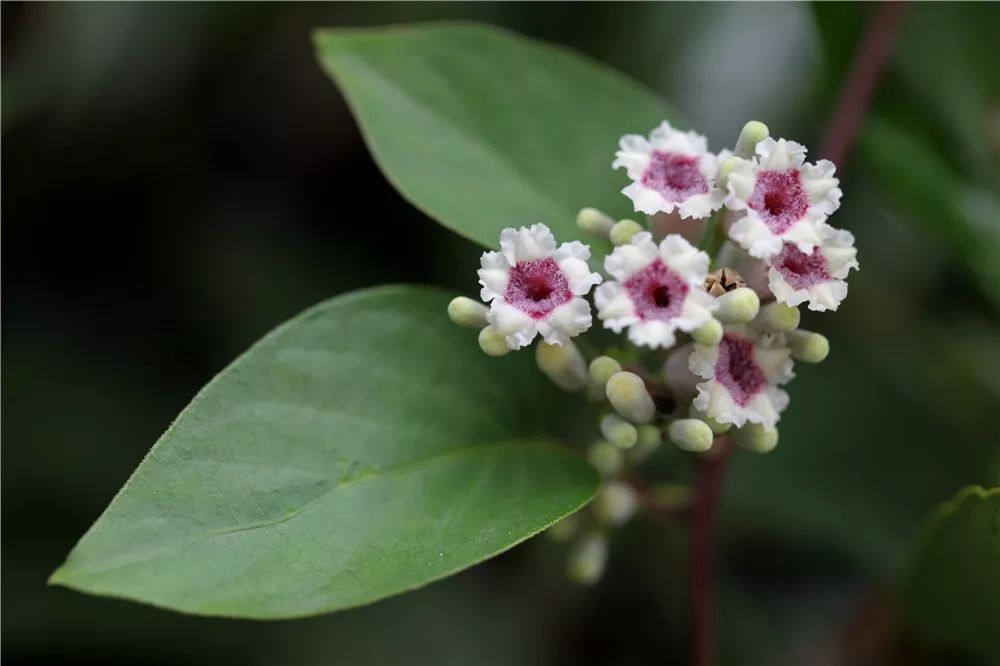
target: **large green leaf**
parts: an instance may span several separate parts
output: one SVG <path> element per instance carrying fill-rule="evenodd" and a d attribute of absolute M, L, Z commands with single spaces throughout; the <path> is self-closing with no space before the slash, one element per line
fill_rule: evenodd
<path fill-rule="evenodd" d="M 559 239 L 579 236 L 574 221 L 577 211 L 588 204 L 621 215 L 632 213 L 628 200 L 620 194 L 626 178 L 610 169 L 619 136 L 626 133 L 645 133 L 669 114 L 662 102 L 640 86 L 606 68 L 559 48 L 548 46 L 496 28 L 471 24 L 432 24 L 415 27 L 321 30 L 314 37 L 321 62 L 344 92 L 377 162 L 395 187 L 416 206 L 447 227 L 486 246 L 495 246 L 501 228 L 541 222 L 548 224 Z"/>
<path fill-rule="evenodd" d="M 503 551 L 580 507 L 596 492 L 597 477 L 582 459 L 539 441 L 545 387 L 526 354 L 491 360 L 479 351 L 473 332 L 453 326 L 444 314 L 448 296 L 436 290 L 394 287 L 359 292 L 322 303 L 273 331 L 218 376 L 185 409 L 50 581 L 86 591 L 138 600 L 192 613 L 261 618 L 280 618 L 319 613 L 364 604 L 435 580 Z"/>
<path fill-rule="evenodd" d="M 963 652 L 992 664 L 1000 663 L 997 639 L 1000 634 L 1000 488 L 985 490 L 980 487 L 968 487 L 938 509 L 929 521 L 905 585 L 905 618 L 910 629 L 927 642 L 940 649 Z"/>

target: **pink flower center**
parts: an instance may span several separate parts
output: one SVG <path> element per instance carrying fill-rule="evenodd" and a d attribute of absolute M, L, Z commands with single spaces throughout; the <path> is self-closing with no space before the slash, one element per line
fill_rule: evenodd
<path fill-rule="evenodd" d="M 802 185 L 799 170 L 794 169 L 762 171 L 757 174 L 755 188 L 748 201 L 749 207 L 757 212 L 773 234 L 782 234 L 798 221 L 804 217 L 810 206 L 809 198 Z"/>
<path fill-rule="evenodd" d="M 819 248 L 815 248 L 811 254 L 804 253 L 794 244 L 786 242 L 781 253 L 773 260 L 772 265 L 792 288 L 796 290 L 807 289 L 812 286 L 832 279 L 826 259 Z"/>
<path fill-rule="evenodd" d="M 714 370 L 716 379 L 727 389 L 735 402 L 742 407 L 746 406 L 752 398 L 764 390 L 767 385 L 767 380 L 763 371 L 755 361 L 753 341 L 730 333 L 725 335 L 719 347 L 719 356 Z"/>
<path fill-rule="evenodd" d="M 642 177 L 642 184 L 656 191 L 669 202 L 682 202 L 691 196 L 708 192 L 708 184 L 700 169 L 698 156 L 668 152 L 654 151 L 651 156 L 651 160 Z"/>
<path fill-rule="evenodd" d="M 636 313 L 642 320 L 657 320 L 666 321 L 680 314 L 690 286 L 678 275 L 667 267 L 658 257 L 649 265 L 636 273 L 623 283 L 634 305 Z"/>
<path fill-rule="evenodd" d="M 569 301 L 572 297 L 567 278 L 553 258 L 548 257 L 540 259 L 520 261 L 511 268 L 504 296 L 505 301 L 535 319 L 544 318 L 556 308 Z"/>

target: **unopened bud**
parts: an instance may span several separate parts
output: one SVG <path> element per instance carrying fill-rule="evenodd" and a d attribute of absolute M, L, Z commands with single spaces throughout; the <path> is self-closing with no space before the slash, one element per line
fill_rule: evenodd
<path fill-rule="evenodd" d="M 536 361 L 539 368 L 557 385 L 564 390 L 572 392 L 579 391 L 586 387 L 588 378 L 586 362 L 577 347 L 572 342 L 568 342 L 564 345 L 555 345 L 540 341 L 536 348 Z"/>
<path fill-rule="evenodd" d="M 587 458 L 591 465 L 604 477 L 610 477 L 619 473 L 623 467 L 624 459 L 622 450 L 615 446 L 605 441 L 598 441 L 591 445 L 587 452 Z"/>
<path fill-rule="evenodd" d="M 601 523 L 611 526 L 621 526 L 634 516 L 639 505 L 638 495 L 634 489 L 627 483 L 615 481 L 604 484 L 598 493 L 592 505 L 595 515 Z"/>
<path fill-rule="evenodd" d="M 724 332 L 721 324 L 716 318 L 712 318 L 691 333 L 692 338 L 699 344 L 705 346 L 716 346 L 721 342 Z"/>
<path fill-rule="evenodd" d="M 777 429 L 767 429 L 763 426 L 759 424 L 749 423 L 734 431 L 730 436 L 732 442 L 741 447 L 759 453 L 766 453 L 774 449 L 778 442 L 778 433 Z"/>
<path fill-rule="evenodd" d="M 616 373 L 621 371 L 621 365 L 614 359 L 608 356 L 599 356 L 590 363 L 589 370 L 590 377 L 595 386 L 600 387 L 602 394 L 609 379 Z"/>
<path fill-rule="evenodd" d="M 794 331 L 799 325 L 801 316 L 799 309 L 779 302 L 774 302 L 761 307 L 751 326 L 762 332 L 785 332 Z"/>
<path fill-rule="evenodd" d="M 624 418 L 634 423 L 649 423 L 655 415 L 655 405 L 642 380 L 638 375 L 625 371 L 614 374 L 608 381 L 606 387 L 606 394 L 609 401 L 617 413 Z"/>
<path fill-rule="evenodd" d="M 640 224 L 632 220 L 624 219 L 618 222 L 611 228 L 609 236 L 613 245 L 618 246 L 628 244 L 635 235 L 645 230 Z"/>
<path fill-rule="evenodd" d="M 486 354 L 496 357 L 503 356 L 511 351 L 503 335 L 492 326 L 488 325 L 481 330 L 478 337 L 478 341 L 481 348 Z"/>
<path fill-rule="evenodd" d="M 467 297 L 462 296 L 452 299 L 448 305 L 447 309 L 448 315 L 451 321 L 462 326 L 473 328 L 482 328 L 487 325 L 487 321 L 486 316 L 489 310 L 484 304 Z"/>
<path fill-rule="evenodd" d="M 786 338 L 793 358 L 806 363 L 820 363 L 828 356 L 830 348 L 828 339 L 821 334 L 808 331 L 796 330 L 787 334 Z"/>
<path fill-rule="evenodd" d="M 590 207 L 587 207 L 580 210 L 577 216 L 576 221 L 578 228 L 588 234 L 599 237 L 608 238 L 612 228 L 615 223 L 613 219 L 598 209 Z"/>
<path fill-rule="evenodd" d="M 719 321 L 725 324 L 744 323 L 751 321 L 758 313 L 760 306 L 760 299 L 752 289 L 745 287 L 741 287 L 728 292 L 718 297 L 716 301 L 718 306 L 715 316 Z"/>
<path fill-rule="evenodd" d="M 704 421 L 689 418 L 676 420 L 669 426 L 668 433 L 669 439 L 681 449 L 694 452 L 702 452 L 708 450 L 712 445 L 714 436 L 712 430 Z"/>
<path fill-rule="evenodd" d="M 630 460 L 637 463 L 647 459 L 660 447 L 662 439 L 662 433 L 660 427 L 653 425 L 641 425 L 637 427 L 637 442 L 635 447 L 629 451 Z"/>
<path fill-rule="evenodd" d="M 720 163 L 718 170 L 716 180 L 718 186 L 724 189 L 727 187 L 728 182 L 728 178 L 740 161 L 740 158 L 732 156 Z"/>
<path fill-rule="evenodd" d="M 638 435 L 636 427 L 615 414 L 610 414 L 603 417 L 600 422 L 600 430 L 605 439 L 612 444 L 621 449 L 628 449 L 633 447 L 637 443 Z"/>
<path fill-rule="evenodd" d="M 704 412 L 696 408 L 692 403 L 689 409 L 689 417 L 703 421 L 707 424 L 715 435 L 727 433 L 733 425 L 729 423 L 721 423 L 710 417 Z"/>
<path fill-rule="evenodd" d="M 572 514 L 553 524 L 546 531 L 546 535 L 553 540 L 559 542 L 567 542 L 577 533 L 579 526 L 579 518 L 578 514 Z"/>
<path fill-rule="evenodd" d="M 569 554 L 567 562 L 567 574 L 570 579 L 580 584 L 590 585 L 599 581 L 604 572 L 608 555 L 608 546 L 606 537 L 600 532 L 594 531 L 583 536 L 574 546 Z"/>
<path fill-rule="evenodd" d="M 741 131 L 736 144 L 734 152 L 736 156 L 746 159 L 750 159 L 754 156 L 756 144 L 769 136 L 769 129 L 764 123 L 757 121 L 751 121 L 746 123 Z"/>

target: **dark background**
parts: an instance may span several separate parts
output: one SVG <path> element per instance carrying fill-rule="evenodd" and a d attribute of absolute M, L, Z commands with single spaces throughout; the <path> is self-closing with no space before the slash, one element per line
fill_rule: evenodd
<path fill-rule="evenodd" d="M 200 386 L 264 332 L 318 300 L 362 286 L 399 281 L 436 283 L 473 293 L 479 250 L 426 219 L 392 190 L 371 160 L 340 95 L 315 64 L 308 35 L 312 27 L 375 24 L 442 18 L 476 18 L 574 47 L 656 88 L 717 146 L 731 143 L 745 119 L 763 119 L 775 133 L 818 147 L 871 5 L 461 4 L 2 4 L 3 424 L 3 658 L 6 663 L 247 664 L 377 663 L 598 664 L 662 663 L 685 654 L 685 566 L 681 532 L 641 520 L 616 534 L 608 577 L 593 589 L 576 588 L 562 576 L 565 547 L 540 538 L 457 577 L 369 608 L 302 621 L 266 623 L 197 619 L 45 586 L 45 580 L 108 502 L 151 444 Z M 998 319 L 1000 94 L 993 34 L 1000 22 L 997 6 L 918 5 L 909 7 L 880 88 L 843 173 L 844 205 L 833 222 L 856 232 L 862 267 L 840 312 L 804 322 L 830 334 L 835 349 L 826 365 L 799 371 L 778 450 L 766 457 L 738 457 L 729 475 L 722 529 L 720 629 L 724 664 L 975 663 L 927 648 L 891 618 L 899 575 L 924 514 L 967 483 L 998 483 L 998 444 L 993 424 L 1000 401 L 1000 323 Z"/>

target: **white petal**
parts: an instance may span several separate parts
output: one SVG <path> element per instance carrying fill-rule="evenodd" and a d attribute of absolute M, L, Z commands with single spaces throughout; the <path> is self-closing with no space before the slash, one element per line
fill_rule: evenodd
<path fill-rule="evenodd" d="M 781 412 L 786 408 L 789 403 L 788 393 L 776 387 L 771 386 L 752 398 L 746 406 L 740 409 L 742 416 L 746 421 L 763 425 L 768 430 L 773 430 Z"/>
<path fill-rule="evenodd" d="M 619 334 L 623 328 L 640 320 L 636 315 L 633 302 L 622 284 L 616 281 L 609 281 L 599 286 L 595 291 L 594 299 L 598 310 L 598 316 L 604 323 L 605 328 L 610 329 Z"/>
<path fill-rule="evenodd" d="M 732 224 L 728 235 L 753 257 L 764 259 L 769 259 L 780 252 L 782 248 L 782 238 L 774 234 L 760 218 L 756 211 L 748 209 L 745 215 Z"/>
<path fill-rule="evenodd" d="M 675 327 L 669 322 L 657 320 L 647 320 L 634 323 L 629 327 L 628 336 L 633 343 L 639 346 L 646 346 L 652 348 L 669 348 L 675 344 Z"/>
<path fill-rule="evenodd" d="M 755 151 L 758 157 L 760 168 L 764 170 L 782 170 L 801 166 L 805 161 L 806 150 L 804 146 L 796 142 L 783 139 L 775 139 L 768 137 L 757 143 Z"/>
<path fill-rule="evenodd" d="M 706 346 L 697 344 L 693 346 L 693 351 L 689 361 L 689 369 L 696 375 L 705 379 L 713 379 L 715 375 L 715 366 L 718 361 L 719 349 L 717 346 Z"/>
<path fill-rule="evenodd" d="M 746 413 L 736 404 L 728 390 L 717 381 L 712 379 L 697 385 L 698 394 L 693 401 L 694 407 L 720 423 L 731 423 L 740 428 L 746 422 Z"/>
<path fill-rule="evenodd" d="M 772 267 L 768 270 L 769 288 L 777 300 L 782 303 L 792 306 L 797 306 L 806 301 L 811 297 L 806 289 L 795 289 L 791 287 L 781 273 L 776 269 Z"/>
<path fill-rule="evenodd" d="M 487 319 L 506 340 L 509 347 L 516 350 L 529 344 L 538 333 L 536 323 L 531 317 L 520 310 L 504 302 L 500 299 L 495 299 L 492 303 Z"/>
<path fill-rule="evenodd" d="M 836 311 L 842 301 L 846 298 L 848 291 L 847 283 L 843 280 L 836 279 L 813 285 L 808 288 L 810 299 L 808 306 L 809 309 L 815 311 Z"/>
<path fill-rule="evenodd" d="M 707 275 L 710 263 L 710 259 L 707 253 L 699 250 L 683 237 L 677 234 L 669 234 L 661 241 L 658 249 L 660 258 L 666 266 L 679 275 L 688 283 L 702 285 Z"/>
<path fill-rule="evenodd" d="M 645 268 L 657 258 L 658 250 L 650 232 L 640 232 L 635 235 L 628 244 L 617 247 L 612 253 L 605 258 L 604 266 L 606 271 L 619 281 L 625 281 L 637 272 Z"/>
<path fill-rule="evenodd" d="M 781 235 L 783 241 L 795 243 L 800 251 L 810 255 L 816 247 L 822 244 L 834 234 L 834 229 L 825 222 L 826 216 L 811 208 L 804 217 L 796 222 Z"/>
<path fill-rule="evenodd" d="M 636 212 L 642 212 L 648 215 L 652 215 L 658 212 L 671 212 L 674 208 L 674 204 L 668 201 L 659 193 L 645 186 L 638 182 L 635 182 L 623 188 L 622 193 L 629 197 L 633 202 L 633 207 Z"/>
<path fill-rule="evenodd" d="M 481 297 L 483 301 L 488 302 L 496 298 L 500 298 L 505 293 L 509 270 L 509 265 L 503 255 L 499 252 L 484 252 L 481 258 L 481 268 L 478 272 L 479 282 L 482 286 Z"/>
<path fill-rule="evenodd" d="M 784 384 L 794 378 L 793 363 L 790 357 L 790 350 L 783 346 L 776 346 L 772 348 L 763 348 L 757 344 L 754 350 L 754 359 L 759 366 L 770 383 L 775 384 Z"/>
<path fill-rule="evenodd" d="M 703 290 L 699 288 L 692 289 L 686 297 L 680 314 L 671 320 L 681 331 L 690 332 L 704 324 L 712 317 L 712 313 L 717 307 L 716 299 Z"/>
<path fill-rule="evenodd" d="M 529 227 L 522 227 L 518 229 L 508 228 L 501 231 L 500 242 L 501 251 L 511 266 L 521 261 L 533 260 L 550 256 L 556 250 L 556 242 L 554 236 L 545 224 L 536 224 Z"/>
<path fill-rule="evenodd" d="M 585 299 L 577 297 L 556 308 L 546 317 L 537 323 L 538 331 L 548 343 L 562 345 L 568 344 L 570 339 L 586 331 L 592 325 L 592 317 L 589 303 Z"/>
<path fill-rule="evenodd" d="M 613 169 L 624 167 L 629 178 L 633 180 L 641 179 L 648 165 L 652 151 L 652 147 L 644 137 L 637 135 L 626 135 L 621 138 L 619 144 L 620 150 L 616 152 L 616 157 L 612 164 Z"/>
<path fill-rule="evenodd" d="M 707 151 L 707 142 L 704 136 L 692 131 L 685 132 L 674 129 L 668 121 L 664 121 L 650 133 L 650 142 L 655 150 L 694 155 L 699 155 Z"/>
<path fill-rule="evenodd" d="M 836 166 L 828 160 L 821 160 L 815 164 L 804 164 L 800 170 L 802 185 L 809 197 L 812 205 L 816 206 L 827 215 L 831 214 L 839 207 L 842 193 L 838 186 L 840 181 L 834 176 Z"/>
<path fill-rule="evenodd" d="M 561 245 L 552 256 L 568 279 L 570 289 L 574 295 L 582 296 L 588 293 L 592 287 L 600 284 L 603 279 L 601 275 L 590 271 L 587 261 L 590 257 L 590 248 L 579 241 L 571 241 Z"/>
<path fill-rule="evenodd" d="M 682 218 L 689 219 L 701 219 L 710 217 L 713 212 L 721 206 L 721 197 L 715 194 L 711 189 L 708 193 L 691 195 L 677 206 L 678 213 Z"/>
<path fill-rule="evenodd" d="M 757 166 L 754 161 L 738 158 L 727 179 L 727 191 L 726 206 L 733 210 L 743 210 L 747 208 L 747 201 L 751 196 L 756 186 L 756 172 Z"/>
<path fill-rule="evenodd" d="M 836 230 L 834 234 L 822 244 L 821 251 L 826 258 L 829 272 L 835 278 L 845 279 L 851 269 L 860 269 L 856 257 L 857 251 L 854 245 L 854 236 L 847 230 Z"/>

